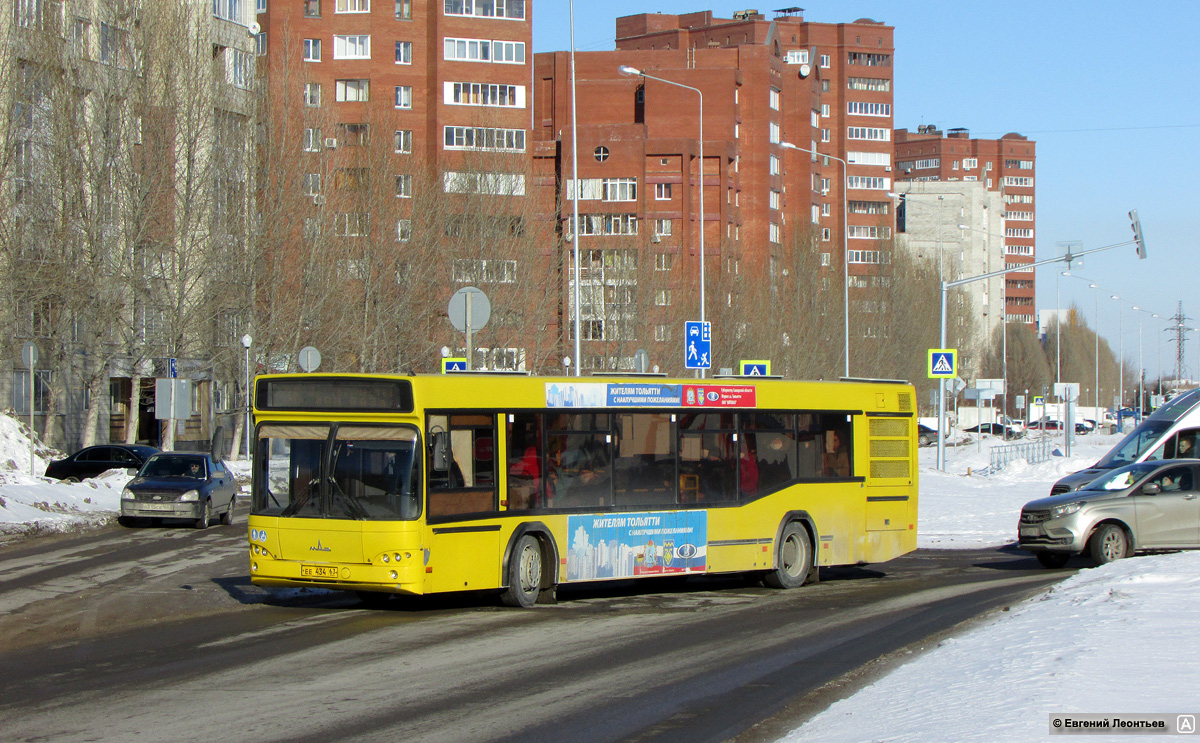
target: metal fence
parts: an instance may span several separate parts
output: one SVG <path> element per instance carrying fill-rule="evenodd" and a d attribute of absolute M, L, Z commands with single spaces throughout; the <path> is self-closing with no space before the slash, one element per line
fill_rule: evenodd
<path fill-rule="evenodd" d="M 1026 460 L 1031 464 L 1035 464 L 1051 459 L 1055 439 L 1047 438 L 1040 439 L 1017 444 L 993 447 L 990 451 L 990 461 L 989 472 L 995 472 L 1003 468 L 1011 462 L 1022 459 Z"/>

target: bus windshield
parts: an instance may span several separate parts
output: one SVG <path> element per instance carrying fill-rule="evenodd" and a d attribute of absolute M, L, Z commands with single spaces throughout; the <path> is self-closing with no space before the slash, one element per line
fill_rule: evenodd
<path fill-rule="evenodd" d="M 1142 454 L 1159 444 L 1162 435 L 1172 427 L 1174 421 L 1148 418 L 1137 427 L 1096 465 L 1097 468 L 1108 469 L 1119 467 L 1135 462 Z"/>
<path fill-rule="evenodd" d="M 410 426 L 382 426 L 344 425 L 331 429 L 328 425 L 265 425 L 260 430 L 255 465 L 264 476 L 257 479 L 252 505 L 254 514 L 288 517 L 364 520 L 412 520 L 420 517 L 420 460 L 418 456 L 417 431 Z"/>

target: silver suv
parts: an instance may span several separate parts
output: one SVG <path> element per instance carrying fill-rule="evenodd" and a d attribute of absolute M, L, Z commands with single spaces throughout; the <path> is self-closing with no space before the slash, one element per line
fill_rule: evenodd
<path fill-rule="evenodd" d="M 1098 565 L 1131 555 L 1136 551 L 1167 549 L 1200 548 L 1200 460 L 1177 459 L 1132 464 L 1106 472 L 1078 490 L 1032 501 L 1023 506 L 1019 524 L 1019 547 L 1034 553 L 1044 567 L 1058 568 L 1064 567 L 1072 555 L 1087 553 Z"/>

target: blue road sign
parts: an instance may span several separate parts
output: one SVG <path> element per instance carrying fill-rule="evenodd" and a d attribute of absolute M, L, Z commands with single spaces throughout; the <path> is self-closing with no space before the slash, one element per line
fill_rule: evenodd
<path fill-rule="evenodd" d="M 177 378 L 177 359 L 172 356 L 169 360 L 169 378 L 173 379 Z"/>
<path fill-rule="evenodd" d="M 685 367 L 689 369 L 711 369 L 711 323 L 707 322 L 689 321 L 685 323 Z"/>
<path fill-rule="evenodd" d="M 766 376 L 770 375 L 770 360 L 742 360 L 740 363 L 740 375 L 745 376 Z"/>
<path fill-rule="evenodd" d="M 952 379 L 957 376 L 957 349 L 928 349 L 928 378 L 947 378 Z"/>
<path fill-rule="evenodd" d="M 455 372 L 463 372 L 467 371 L 467 358 L 442 358 L 442 373 Z"/>

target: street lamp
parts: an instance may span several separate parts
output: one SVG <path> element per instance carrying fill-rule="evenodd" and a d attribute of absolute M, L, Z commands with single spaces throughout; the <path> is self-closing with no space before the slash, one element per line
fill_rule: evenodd
<path fill-rule="evenodd" d="M 248 461 L 250 457 L 251 416 L 250 362 L 249 355 L 253 339 L 249 334 L 244 334 L 241 339 L 245 354 L 244 369 L 245 373 L 245 455 Z"/>
<path fill-rule="evenodd" d="M 700 304 L 700 320 L 702 327 L 705 320 L 705 224 L 704 181 L 704 127 L 703 94 L 700 89 L 652 75 L 628 65 L 619 65 L 618 72 L 623 76 L 638 76 L 693 91 L 699 96 L 699 121 L 698 146 L 699 166 L 698 170 L 699 202 L 699 254 Z M 700 368 L 700 377 L 705 378 L 705 368 Z"/>
<path fill-rule="evenodd" d="M 572 202 L 572 212 L 573 218 L 571 234 L 572 238 L 573 266 L 574 329 L 575 333 L 574 353 L 577 360 L 581 359 L 581 286 L 580 256 L 578 239 L 580 230 L 578 206 L 580 195 L 580 184 L 578 176 L 578 134 L 576 100 L 576 81 L 573 0 L 569 0 L 570 48 L 572 144 L 572 171 L 574 192 Z M 580 376 L 581 364 L 576 364 L 575 376 Z"/>
<path fill-rule="evenodd" d="M 844 377 L 850 377 L 849 356 L 849 276 L 848 233 L 849 229 L 848 220 L 848 178 L 846 169 L 847 165 L 846 161 L 833 155 L 826 155 L 814 150 L 803 148 L 789 142 L 779 142 L 780 147 L 809 153 L 815 156 L 836 160 L 841 163 L 843 176 L 842 182 L 843 220 L 843 241 L 844 295 Z"/>

